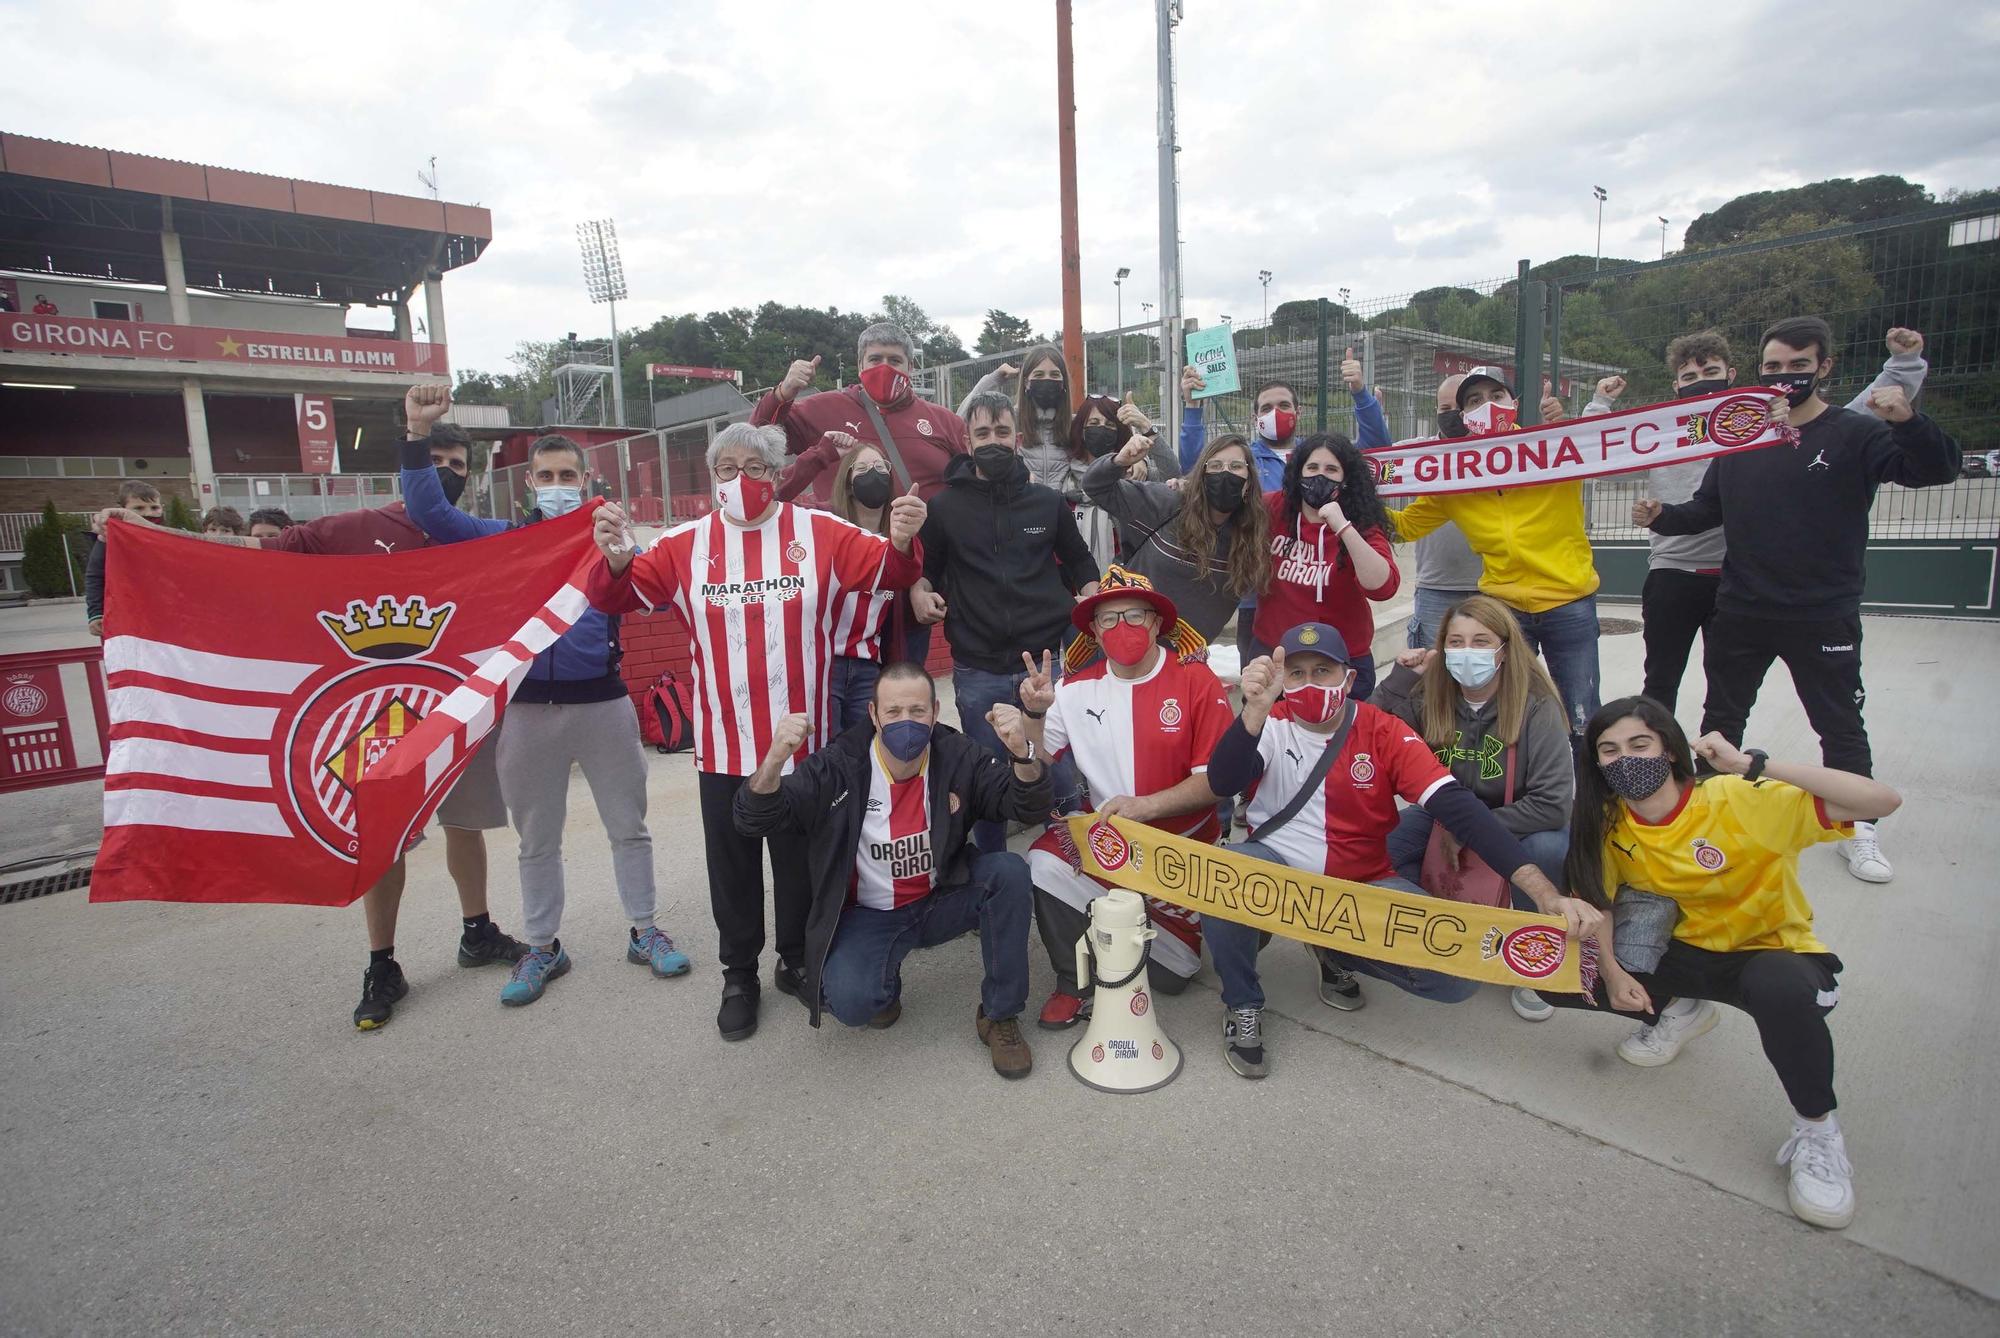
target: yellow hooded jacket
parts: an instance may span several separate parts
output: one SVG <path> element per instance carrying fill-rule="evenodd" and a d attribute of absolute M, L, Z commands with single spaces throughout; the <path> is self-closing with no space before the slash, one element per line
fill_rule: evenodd
<path fill-rule="evenodd" d="M 1401 509 L 1386 512 L 1402 541 L 1413 541 L 1449 522 L 1457 525 L 1484 564 L 1480 590 L 1517 610 L 1537 614 L 1595 593 L 1600 584 L 1586 532 L 1581 480 L 1507 489 L 1420 496 Z"/>

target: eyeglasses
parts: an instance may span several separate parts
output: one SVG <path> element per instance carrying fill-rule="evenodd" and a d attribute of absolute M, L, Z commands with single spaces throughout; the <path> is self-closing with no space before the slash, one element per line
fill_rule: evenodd
<path fill-rule="evenodd" d="M 1156 616 L 1152 610 L 1147 608 L 1134 608 L 1121 611 L 1100 613 L 1093 618 L 1093 627 L 1100 631 L 1112 629 L 1121 622 L 1136 626 L 1143 625 L 1148 618 Z"/>
<path fill-rule="evenodd" d="M 720 482 L 727 482 L 735 480 L 739 474 L 754 481 L 765 481 L 773 477 L 775 472 L 772 467 L 762 462 L 754 461 L 741 467 L 725 464 L 716 465 L 712 472 L 715 479 Z"/>

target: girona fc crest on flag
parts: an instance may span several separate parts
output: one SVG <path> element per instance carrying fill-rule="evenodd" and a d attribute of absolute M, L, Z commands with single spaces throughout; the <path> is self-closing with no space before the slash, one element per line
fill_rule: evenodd
<path fill-rule="evenodd" d="M 115 523 L 108 538 L 105 663 L 110 732 L 105 785 L 105 837 L 93 875 L 91 898 L 345 905 L 374 883 L 403 852 L 493 728 L 529 665 L 583 611 L 582 574 L 595 560 L 588 509 L 481 542 L 477 563 L 461 549 L 432 547 L 396 554 L 333 556 L 257 552 L 206 544 L 148 527 Z"/>

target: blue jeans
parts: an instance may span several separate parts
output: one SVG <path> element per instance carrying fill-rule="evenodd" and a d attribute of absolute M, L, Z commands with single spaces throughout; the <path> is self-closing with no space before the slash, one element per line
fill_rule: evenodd
<path fill-rule="evenodd" d="M 961 664 L 953 669 L 953 684 L 961 732 L 974 742 L 1006 760 L 997 736 L 986 720 L 986 712 L 996 703 L 1019 705 L 1019 687 L 1025 679 L 1026 672 L 996 673 Z M 1066 811 L 1079 800 L 1081 789 L 1074 766 L 1066 757 L 1052 766 L 1051 773 L 1056 811 Z M 984 854 L 1000 853 L 1006 849 L 1006 825 L 1000 822 L 977 821 L 972 829 L 975 846 Z M 1060 660 L 1052 660 L 1056 674 L 1060 676 Z"/>
<path fill-rule="evenodd" d="M 1403 809 L 1398 826 L 1387 839 L 1387 853 L 1399 876 L 1412 883 L 1420 883 L 1422 864 L 1435 820 L 1422 808 L 1413 805 Z M 1530 862 L 1560 890 L 1563 886 L 1563 868 L 1569 844 L 1568 831 L 1564 829 L 1531 833 L 1518 838 L 1528 855 Z M 1514 909 L 1535 910 L 1534 903 L 1517 888 L 1510 888 Z"/>
<path fill-rule="evenodd" d="M 1457 604 L 1479 592 L 1475 590 L 1450 590 L 1420 586 L 1415 587 L 1413 613 L 1407 625 L 1407 646 L 1413 649 L 1430 649 L 1436 646 L 1438 635 L 1446 612 Z"/>
<path fill-rule="evenodd" d="M 834 734 L 843 733 L 854 725 L 867 722 L 876 684 L 882 667 L 875 661 L 843 656 L 835 657 L 831 670 L 830 687 Z"/>
<path fill-rule="evenodd" d="M 1531 648 L 1541 654 L 1568 713 L 1573 746 L 1578 746 L 1588 721 L 1601 705 L 1598 646 L 1599 626 L 1594 594 L 1535 614 L 1512 609 Z"/>
<path fill-rule="evenodd" d="M 892 661 L 897 659 L 908 660 L 921 665 L 927 660 L 933 632 L 933 625 L 920 623 L 911 618 L 906 626 L 903 642 L 897 653 L 890 657 Z"/>
<path fill-rule="evenodd" d="M 1017 854 L 1005 853 L 974 856 L 968 883 L 938 890 L 894 911 L 851 906 L 844 909 L 822 970 L 822 995 L 827 1009 L 843 1024 L 859 1028 L 901 996 L 900 966 L 912 948 L 939 946 L 976 929 L 979 933 L 984 972 L 980 1001 L 987 1017 L 997 1019 L 1019 1016 L 1026 1004 L 1029 975 L 1028 941 L 1033 890 L 1027 862 Z"/>
<path fill-rule="evenodd" d="M 1221 983 L 1222 1000 L 1226 1008 L 1262 1008 L 1266 1003 L 1257 969 L 1257 956 L 1266 936 L 1255 928 L 1214 916 L 1203 917 L 1204 938 Z M 1418 997 L 1455 1004 L 1476 994 L 1480 983 L 1433 971 L 1385 963 L 1315 947 L 1315 954 L 1323 952 L 1337 964 L 1354 972 L 1378 978 Z M 1254 841 L 1221 847 L 1247 857 L 1282 865 L 1284 861 L 1269 847 Z M 1418 885 L 1398 876 L 1375 880 L 1374 886 L 1426 896 Z"/>

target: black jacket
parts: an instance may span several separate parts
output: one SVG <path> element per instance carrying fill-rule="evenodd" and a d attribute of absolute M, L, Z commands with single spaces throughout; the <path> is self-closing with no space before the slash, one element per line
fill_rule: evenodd
<path fill-rule="evenodd" d="M 85 572 L 84 594 L 87 620 L 101 617 L 103 613 L 105 573 L 106 542 L 100 535 L 95 541 L 87 556 Z"/>
<path fill-rule="evenodd" d="M 1926 414 L 1892 425 L 1872 415 L 1830 406 L 1801 429 L 1797 447 L 1781 445 L 1716 457 L 1689 503 L 1665 506 L 1650 528 L 1663 535 L 1693 534 L 1722 525 L 1726 548 L 1716 607 L 1733 614 L 1794 621 L 1857 616 L 1863 592 L 1870 511 L 1880 484 L 1893 483 L 1912 488 L 1944 485 L 1959 477 L 1961 448 Z"/>
<path fill-rule="evenodd" d="M 1021 671 L 1021 654 L 1061 649 L 1073 633 L 1070 617 L 1075 591 L 1099 578 L 1092 555 L 1078 528 L 1069 504 L 1054 490 L 1032 482 L 1017 455 L 1012 474 L 995 482 L 978 475 L 971 457 L 955 457 L 946 469 L 946 487 L 933 497 L 920 536 L 924 551 L 924 574 L 948 603 L 944 631 L 956 662 L 998 674 Z"/>
<path fill-rule="evenodd" d="M 865 722 L 846 731 L 783 778 L 776 793 L 759 796 L 746 784 L 738 788 L 734 804 L 734 826 L 745 835 L 762 836 L 781 831 L 802 832 L 806 838 L 808 867 L 815 886 L 806 929 L 806 995 L 812 1009 L 812 1026 L 819 1026 L 822 971 L 848 896 L 861 836 L 864 808 L 872 787 L 873 726 Z M 978 820 L 1031 822 L 1047 818 L 1052 805 L 1052 787 L 1046 765 L 1034 783 L 1020 781 L 1012 766 L 952 728 L 939 724 L 934 729 L 928 766 L 932 848 L 938 889 L 963 884 L 970 876 L 972 823 Z"/>

